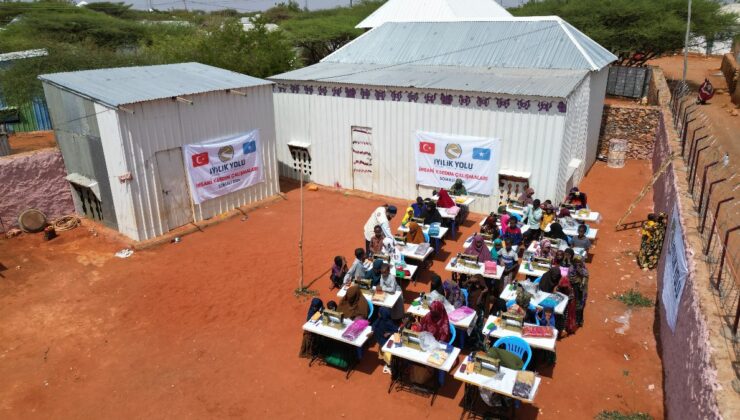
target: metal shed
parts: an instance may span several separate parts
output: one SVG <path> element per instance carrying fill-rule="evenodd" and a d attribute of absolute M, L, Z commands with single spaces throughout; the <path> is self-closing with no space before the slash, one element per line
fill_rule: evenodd
<path fill-rule="evenodd" d="M 204 220 L 243 205 L 270 197 L 279 192 L 271 82 L 197 63 L 106 69 L 42 75 L 41 79 L 58 143 L 63 155 L 78 212 L 99 220 L 135 240 L 146 240 L 191 222 Z M 264 182 L 196 204 L 191 195 L 182 147 L 213 142 L 255 129 L 259 130 Z"/>
<path fill-rule="evenodd" d="M 282 175 L 295 177 L 293 157 L 286 144 L 304 144 L 310 151 L 313 182 L 358 189 L 389 196 L 409 198 L 430 193 L 431 188 L 416 184 L 414 132 L 419 131 L 502 139 L 500 172 L 490 175 L 497 178 L 498 193 L 479 197 L 471 207 L 477 212 L 494 211 L 501 201 L 520 192 L 526 186 L 533 186 L 541 199 L 561 200 L 569 187 L 577 185 L 595 160 L 609 64 L 617 57 L 557 16 L 531 18 L 503 18 L 487 21 L 385 23 L 367 32 L 315 65 L 271 77 L 274 82 L 278 151 Z M 370 170 L 354 171 L 352 143 L 355 136 L 361 136 L 363 144 L 370 144 Z"/>

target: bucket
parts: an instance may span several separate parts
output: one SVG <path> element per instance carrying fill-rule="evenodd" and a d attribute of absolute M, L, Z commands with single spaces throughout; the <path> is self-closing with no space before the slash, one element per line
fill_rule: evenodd
<path fill-rule="evenodd" d="M 620 168 L 624 167 L 626 154 L 628 148 L 628 144 L 627 140 L 623 139 L 611 139 L 609 142 L 609 149 L 607 159 L 607 166 L 611 168 Z"/>

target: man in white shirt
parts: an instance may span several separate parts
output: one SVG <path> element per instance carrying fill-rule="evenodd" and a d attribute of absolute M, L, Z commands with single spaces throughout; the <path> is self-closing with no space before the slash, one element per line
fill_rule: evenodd
<path fill-rule="evenodd" d="M 397 213 L 397 208 L 393 205 L 386 205 L 376 208 L 364 226 L 364 234 L 365 238 L 366 252 L 369 252 L 369 246 L 370 240 L 374 234 L 374 228 L 376 225 L 381 227 L 386 238 L 393 238 L 393 234 L 390 227 L 390 222 Z"/>
<path fill-rule="evenodd" d="M 532 204 L 528 205 L 525 210 L 524 216 L 527 220 L 528 229 L 523 236 L 523 245 L 526 249 L 533 240 L 539 240 L 541 234 L 540 225 L 543 215 L 543 211 L 540 206 L 540 199 L 535 199 Z"/>

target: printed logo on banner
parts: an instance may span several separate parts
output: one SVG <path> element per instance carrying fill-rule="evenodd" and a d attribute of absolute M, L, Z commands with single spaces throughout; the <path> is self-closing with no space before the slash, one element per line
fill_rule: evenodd
<path fill-rule="evenodd" d="M 207 152 L 205 152 L 201 153 L 195 154 L 191 156 L 192 162 L 192 167 L 197 167 L 201 166 L 206 165 L 209 163 L 209 156 Z"/>
<path fill-rule="evenodd" d="M 225 146 L 220 148 L 218 152 L 219 159 L 223 162 L 227 162 L 232 159 L 234 155 L 234 150 L 233 148 L 230 144 L 229 146 Z"/>
<path fill-rule="evenodd" d="M 429 142 L 423 142 L 423 141 L 419 143 L 419 149 L 421 153 L 430 154 L 435 154 L 435 143 Z"/>
<path fill-rule="evenodd" d="M 462 149 L 460 145 L 456 144 L 452 143 L 454 144 L 447 144 L 445 148 L 445 155 L 450 159 L 458 159 L 462 154 Z"/>
<path fill-rule="evenodd" d="M 486 160 L 486 161 L 490 160 L 491 156 L 491 150 L 486 148 L 473 148 L 473 159 L 480 160 Z"/>
<path fill-rule="evenodd" d="M 249 154 L 255 152 L 256 152 L 256 142 L 254 141 L 251 141 L 244 143 L 242 147 L 243 149 L 243 154 Z"/>

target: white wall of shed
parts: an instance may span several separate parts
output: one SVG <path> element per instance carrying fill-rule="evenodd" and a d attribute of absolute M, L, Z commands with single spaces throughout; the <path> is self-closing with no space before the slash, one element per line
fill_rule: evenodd
<path fill-rule="evenodd" d="M 185 98 L 194 101 L 192 105 L 170 100 L 153 101 L 127 105 L 126 108 L 133 110 L 134 114 L 118 111 L 123 156 L 134 179 L 130 183 L 133 211 L 137 220 L 138 239 L 143 240 L 158 236 L 171 230 L 168 224 L 155 156 L 156 152 L 180 147 L 186 144 L 200 143 L 230 136 L 256 129 L 260 131 L 265 182 L 191 207 L 196 221 L 201 221 L 244 205 L 262 200 L 279 193 L 279 182 L 275 144 L 275 125 L 272 89 L 270 85 L 239 89 L 249 95 L 245 97 L 220 91 L 188 96 Z"/>
<path fill-rule="evenodd" d="M 101 135 L 103 153 L 108 173 L 108 181 L 110 186 L 117 222 L 117 227 L 120 232 L 129 237 L 136 240 L 140 239 L 133 203 L 131 182 L 120 182 L 118 176 L 123 175 L 129 171 L 124 152 L 119 122 L 119 115 L 120 111 L 106 107 L 96 103 L 95 109 L 98 125 Z"/>
<path fill-rule="evenodd" d="M 372 128 L 373 154 L 373 193 L 410 199 L 418 195 L 429 196 L 431 188 L 417 187 L 415 173 L 415 141 L 414 134 L 416 130 L 484 137 L 496 137 L 502 140 L 501 170 L 531 172 L 530 184 L 538 191 L 538 196 L 550 198 L 555 196 L 559 158 L 565 123 L 565 115 L 554 113 L 521 112 L 513 109 L 499 111 L 440 105 L 404 102 L 366 100 L 327 96 L 284 93 L 275 93 L 278 156 L 281 163 L 281 176 L 297 177 L 292 168 L 292 159 L 286 144 L 290 141 L 311 142 L 312 168 L 312 180 L 320 184 L 352 189 L 351 126 L 358 126 Z M 498 207 L 498 190 L 489 197 L 480 197 L 472 206 L 472 211 L 489 212 Z"/>
<path fill-rule="evenodd" d="M 585 163 L 585 171 L 587 172 L 595 162 L 597 156 L 600 131 L 601 128 L 609 69 L 608 66 L 599 71 L 590 73 L 590 96 L 588 114 L 588 135 L 586 156 Z"/>
<path fill-rule="evenodd" d="M 562 201 L 566 193 L 565 189 L 570 175 L 569 164 L 574 159 L 580 160 L 581 164 L 573 173 L 573 185 L 578 185 L 584 174 L 584 165 L 587 149 L 589 117 L 588 115 L 590 94 L 590 82 L 587 76 L 568 98 L 567 103 L 567 112 L 563 146 L 559 154 L 559 162 L 556 193 L 553 200 L 556 204 Z"/>

